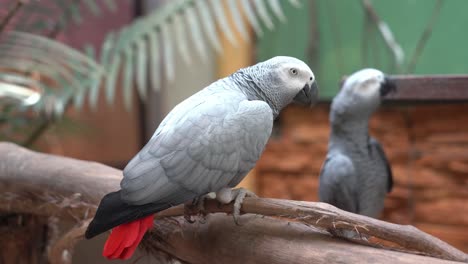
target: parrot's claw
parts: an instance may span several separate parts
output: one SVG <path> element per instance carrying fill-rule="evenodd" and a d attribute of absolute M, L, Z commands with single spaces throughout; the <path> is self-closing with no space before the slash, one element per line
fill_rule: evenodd
<path fill-rule="evenodd" d="M 196 211 L 202 214 L 205 212 L 205 208 L 204 203 L 206 199 L 216 199 L 219 203 L 224 204 L 228 204 L 234 201 L 233 210 L 233 215 L 234 221 L 236 225 L 240 225 L 239 221 L 240 211 L 243 201 L 245 197 L 257 197 L 256 194 L 246 189 L 242 188 L 230 189 L 232 188 L 224 188 L 215 193 L 213 192 L 201 196 L 196 198 L 189 204 L 185 204 L 184 209 L 184 216 L 186 220 L 190 223 L 196 222 L 191 219 L 191 214 L 196 206 Z"/>
<path fill-rule="evenodd" d="M 241 206 L 245 197 L 257 197 L 257 195 L 250 191 L 246 189 L 242 188 L 232 189 L 228 188 L 224 188 L 222 189 L 216 193 L 216 198 L 219 202 L 223 204 L 227 204 L 233 201 L 234 201 L 233 210 L 233 215 L 234 221 L 236 225 L 240 225 L 239 223 L 239 219 Z"/>
<path fill-rule="evenodd" d="M 193 205 L 195 201 L 191 202 L 193 203 L 185 203 L 184 206 L 184 217 L 187 222 L 192 224 L 193 223 L 196 221 L 192 220 L 192 217 L 190 213 L 192 210 Z"/>

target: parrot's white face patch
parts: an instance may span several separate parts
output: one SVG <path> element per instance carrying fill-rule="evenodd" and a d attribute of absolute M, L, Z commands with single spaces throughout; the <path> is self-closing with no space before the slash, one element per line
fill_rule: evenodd
<path fill-rule="evenodd" d="M 358 86 L 355 86 L 353 90 L 354 93 L 359 95 L 364 98 L 374 98 L 379 96 L 380 92 L 380 90 L 381 82 L 375 79 L 370 79 Z"/>
<path fill-rule="evenodd" d="M 378 70 L 374 69 L 363 69 L 351 75 L 346 81 L 343 88 L 347 93 L 351 94 L 356 95 L 363 99 L 368 99 L 373 101 L 380 98 L 380 93 L 381 85 L 384 83 L 385 79 L 384 73 Z"/>
<path fill-rule="evenodd" d="M 278 74 L 280 77 L 283 84 L 284 88 L 295 93 L 299 92 L 307 84 L 311 84 L 315 81 L 315 77 L 310 68 L 303 62 L 298 60 L 298 63 L 284 63 L 280 65 Z"/>
<path fill-rule="evenodd" d="M 312 71 L 306 63 L 296 58 L 285 56 L 277 56 L 258 64 L 249 69 L 253 71 L 252 76 L 256 79 L 257 85 L 262 86 L 263 95 L 261 95 L 266 100 L 279 112 L 284 107 L 293 102 L 305 105 L 312 105 L 316 100 L 318 92 L 318 88 L 315 82 L 315 77 Z"/>

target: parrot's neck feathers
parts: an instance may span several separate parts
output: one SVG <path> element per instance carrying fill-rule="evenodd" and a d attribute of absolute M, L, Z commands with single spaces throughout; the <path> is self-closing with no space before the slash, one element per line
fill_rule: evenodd
<path fill-rule="evenodd" d="M 359 119 L 357 120 L 348 120 L 342 123 L 332 122 L 331 129 L 330 142 L 340 142 L 340 144 L 350 144 L 350 141 L 353 146 L 359 146 L 366 147 L 368 143 L 369 138 L 368 125 L 368 119 Z"/>
<path fill-rule="evenodd" d="M 250 100 L 260 100 L 266 102 L 271 108 L 273 112 L 275 118 L 278 116 L 281 109 L 280 103 L 275 96 L 273 96 L 268 93 L 264 83 L 257 80 L 253 75 L 248 72 L 250 68 L 245 68 L 239 70 L 228 77 L 228 78 L 232 80 L 247 97 Z M 243 88 L 247 86 L 249 88 Z"/>

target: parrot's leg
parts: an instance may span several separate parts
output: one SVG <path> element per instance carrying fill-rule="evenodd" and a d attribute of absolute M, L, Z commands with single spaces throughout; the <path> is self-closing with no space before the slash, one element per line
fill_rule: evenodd
<path fill-rule="evenodd" d="M 210 200 L 216 199 L 216 193 L 214 192 L 210 192 L 195 199 L 194 203 L 197 207 L 198 211 L 203 212 L 205 211 L 205 208 L 204 203 L 206 199 L 212 199 Z"/>
<path fill-rule="evenodd" d="M 232 188 L 224 188 L 216 192 L 216 198 L 219 202 L 223 204 L 227 204 L 233 201 L 234 201 L 233 210 L 233 217 L 236 224 L 239 225 L 240 208 L 245 197 L 257 197 L 257 195 L 250 191 L 246 189 L 242 188 L 230 189 Z"/>
<path fill-rule="evenodd" d="M 210 193 L 197 197 L 190 202 L 184 204 L 184 217 L 189 223 L 193 223 L 195 222 L 191 217 L 191 213 L 195 208 L 196 206 L 196 210 L 202 214 L 204 217 L 205 206 L 204 208 L 204 203 L 206 199 L 215 199 L 216 197 L 216 193 L 212 192 L 211 191 Z"/>

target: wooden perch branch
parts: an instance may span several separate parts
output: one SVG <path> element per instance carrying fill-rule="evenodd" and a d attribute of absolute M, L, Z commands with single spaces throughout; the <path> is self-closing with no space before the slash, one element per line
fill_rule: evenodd
<path fill-rule="evenodd" d="M 419 254 L 450 260 L 463 261 L 468 261 L 468 256 L 464 253 L 456 249 L 444 242 L 409 225 L 399 225 L 347 212 L 325 203 L 295 201 L 275 199 L 246 198 L 242 206 L 242 213 L 285 218 L 329 231 L 336 236 L 341 236 L 345 238 L 340 231 L 345 230 L 349 230 L 354 231 L 361 235 L 367 235 L 380 239 L 379 243 L 389 242 L 392 243 L 388 245 L 382 244 L 375 244 L 375 242 L 369 241 L 370 245 Z M 212 213 L 221 212 L 232 213 L 232 205 L 221 205 L 214 201 L 207 201 L 204 213 Z M 177 206 L 164 211 L 156 215 L 159 218 L 184 215 L 184 206 Z M 190 214 L 197 214 L 202 213 L 195 210 Z"/>
<path fill-rule="evenodd" d="M 180 206 L 158 213 L 154 231 L 144 242 L 147 247 L 156 248 L 189 263 L 214 263 L 212 258 L 216 258 L 216 263 L 245 263 L 249 262 L 262 263 L 322 263 L 337 259 L 345 259 L 347 263 L 376 262 L 376 258 L 370 257 L 377 253 L 379 263 L 393 263 L 400 260 L 404 263 L 446 263 L 440 259 L 468 262 L 467 255 L 445 243 L 413 227 L 393 224 L 349 213 L 323 203 L 302 202 L 273 199 L 247 198 L 242 207 L 241 226 L 235 226 L 231 217 L 220 213 L 232 211 L 231 205 L 220 206 L 214 201 L 207 201 L 206 212 L 211 213 L 203 223 L 190 224 L 183 220 L 184 207 Z M 52 263 L 70 263 L 71 259 L 67 257 L 71 252 L 76 242 L 82 239 L 89 218 L 94 214 L 96 206 L 103 195 L 117 189 L 122 175 L 120 171 L 100 164 L 33 152 L 9 143 L 0 143 L 0 211 L 26 213 L 75 221 L 86 220 L 49 245 L 49 257 Z M 373 248 L 332 238 L 329 233 L 340 236 L 343 230 L 355 231 L 367 238 L 370 245 L 431 256 L 436 258 L 431 258 L 410 254 Z M 196 211 L 189 211 L 190 215 L 201 213 Z"/>
<path fill-rule="evenodd" d="M 337 239 L 314 228 L 297 222 L 290 222 L 274 218 L 251 214 L 241 215 L 239 226 L 235 225 L 230 215 L 216 213 L 208 215 L 204 223 L 197 222 L 190 224 L 180 217 L 168 221 L 163 219 L 156 221 L 153 237 L 149 237 L 148 241 L 152 241 L 158 249 L 178 257 L 182 260 L 193 264 L 218 263 L 296 264 L 312 263 L 316 264 L 345 263 L 422 263 L 429 264 L 454 262 L 434 258 L 379 249 L 372 247 L 360 245 Z"/>
<path fill-rule="evenodd" d="M 10 143 L 0 143 L 0 210 L 22 213 L 29 213 L 42 216 L 56 216 L 63 220 L 83 220 L 93 215 L 101 198 L 109 192 L 118 190 L 122 172 L 104 165 L 94 162 L 84 161 L 34 152 Z"/>

